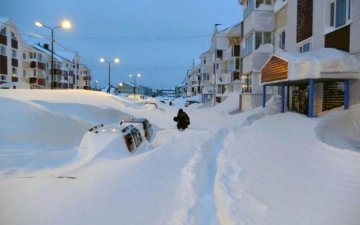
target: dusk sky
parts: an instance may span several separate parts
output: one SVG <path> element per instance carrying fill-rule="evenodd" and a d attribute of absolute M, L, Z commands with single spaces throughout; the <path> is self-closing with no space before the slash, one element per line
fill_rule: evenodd
<path fill-rule="evenodd" d="M 99 62 L 101 56 L 111 61 L 115 56 L 120 58 L 120 64 L 112 64 L 111 81 L 112 85 L 125 81 L 130 82 L 129 74 L 141 73 L 142 77 L 136 83 L 154 88 L 171 88 L 180 84 L 185 77 L 187 69 L 191 69 L 192 61 L 209 48 L 214 24 L 234 25 L 242 20 L 242 9 L 236 0 L 133 0 L 64 0 L 60 1 L 50 0 L 39 0 L 35 1 L 21 0 L 0 0 L 0 17 L 9 18 L 15 23 L 25 41 L 42 42 L 50 42 L 50 30 L 34 26 L 34 21 L 41 21 L 51 27 L 56 26 L 64 19 L 69 19 L 74 27 L 70 30 L 63 30 L 59 29 L 55 31 L 55 39 L 59 44 L 55 44 L 55 51 L 77 51 L 80 55 L 83 63 L 91 69 L 93 81 L 98 80 L 101 87 L 105 86 L 108 81 L 108 66 Z M 35 38 L 32 34 L 44 35 L 44 39 Z"/>

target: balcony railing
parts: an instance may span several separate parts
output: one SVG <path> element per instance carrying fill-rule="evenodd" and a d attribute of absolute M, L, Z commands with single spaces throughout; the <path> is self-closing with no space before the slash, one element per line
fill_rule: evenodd
<path fill-rule="evenodd" d="M 43 78 L 34 77 L 30 77 L 29 79 L 29 83 L 32 85 L 36 85 L 45 86 L 45 79 Z"/>

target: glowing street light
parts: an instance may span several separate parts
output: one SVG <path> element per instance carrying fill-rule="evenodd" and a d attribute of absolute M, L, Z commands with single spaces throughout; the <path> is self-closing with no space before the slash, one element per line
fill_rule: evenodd
<path fill-rule="evenodd" d="M 35 22 L 35 25 L 39 27 L 44 27 L 51 30 L 51 87 L 52 89 L 55 88 L 54 75 L 54 31 L 59 28 L 68 29 L 72 28 L 71 27 L 71 22 L 67 20 L 63 20 L 60 25 L 55 27 L 51 27 L 47 25 L 42 22 L 38 21 Z"/>
<path fill-rule="evenodd" d="M 103 58 L 100 58 L 100 62 L 103 63 L 108 63 L 108 91 L 106 92 L 110 93 L 111 88 L 110 79 L 111 67 L 111 63 L 113 62 L 117 64 L 120 63 L 120 59 L 118 58 L 114 58 L 114 60 L 112 61 L 108 61 Z"/>

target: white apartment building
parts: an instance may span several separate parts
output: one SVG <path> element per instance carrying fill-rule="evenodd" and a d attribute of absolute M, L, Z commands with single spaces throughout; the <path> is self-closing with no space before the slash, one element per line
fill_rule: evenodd
<path fill-rule="evenodd" d="M 281 98 L 281 112 L 288 110 L 305 114 L 310 117 L 320 115 L 329 110 L 343 106 L 346 110 L 353 104 L 360 103 L 360 1 L 354 0 L 277 0 L 274 7 L 275 17 L 275 54 L 270 58 L 262 69 L 261 80 L 263 87 L 263 95 L 274 86 L 278 88 Z"/>
<path fill-rule="evenodd" d="M 192 68 L 187 75 L 187 95 L 189 96 L 198 94 L 202 94 L 202 102 L 213 102 L 214 104 L 222 102 L 231 92 L 235 91 L 240 92 L 241 90 L 240 75 L 241 66 L 240 57 L 240 37 L 241 25 L 240 23 L 219 31 L 216 24 L 215 26 L 209 50 L 201 54 L 199 63 L 194 63 Z"/>
<path fill-rule="evenodd" d="M 241 110 L 245 111 L 261 105 L 262 95 L 262 88 L 260 84 L 260 75 L 261 69 L 272 54 L 274 50 L 273 45 L 274 17 L 273 4 L 275 3 L 271 0 L 239 0 L 238 3 L 244 7 L 243 16 L 244 14 L 243 24 L 242 41 L 241 46 L 242 70 L 241 81 L 242 85 L 241 106 Z"/>
<path fill-rule="evenodd" d="M 90 70 L 84 65 L 80 63 L 80 55 L 71 53 L 54 52 L 54 64 L 53 77 L 51 71 L 51 52 L 48 44 L 37 44 L 30 42 L 24 42 L 22 38 L 18 33 L 14 25 L 11 20 L 0 18 L 0 88 L 20 88 L 43 89 L 91 89 L 91 79 Z"/>

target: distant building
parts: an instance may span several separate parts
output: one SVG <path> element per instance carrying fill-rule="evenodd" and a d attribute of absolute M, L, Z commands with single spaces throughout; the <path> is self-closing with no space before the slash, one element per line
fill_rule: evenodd
<path fill-rule="evenodd" d="M 77 53 L 73 53 L 54 51 L 54 60 L 53 77 L 51 71 L 51 52 L 48 44 L 37 44 L 29 42 L 24 42 L 10 19 L 6 19 L 0 18 L 0 88 L 11 88 L 52 89 L 91 89 L 91 77 L 90 70 L 85 65 L 81 64 L 80 57 Z"/>
<path fill-rule="evenodd" d="M 190 96 L 201 94 L 203 102 L 208 102 L 210 101 L 219 103 L 225 100 L 229 93 L 234 92 L 241 92 L 240 71 L 241 67 L 240 54 L 240 43 L 241 39 L 240 34 L 243 25 L 240 23 L 218 31 L 218 25 L 214 25 L 214 30 L 209 50 L 201 54 L 198 60 L 194 60 L 192 68 L 188 70 L 186 78 L 187 82 L 187 95 Z"/>

